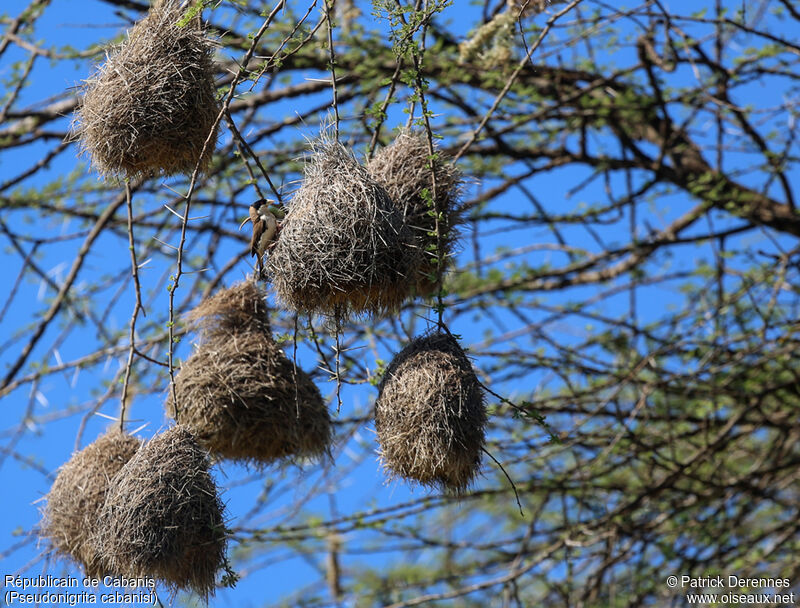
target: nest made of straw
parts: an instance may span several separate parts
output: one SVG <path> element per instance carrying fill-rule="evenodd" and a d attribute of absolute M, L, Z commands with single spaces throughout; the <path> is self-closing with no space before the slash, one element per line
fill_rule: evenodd
<path fill-rule="evenodd" d="M 102 558 L 91 539 L 98 529 L 98 517 L 114 477 L 133 456 L 140 446 L 140 440 L 113 428 L 88 446 L 74 454 L 61 468 L 47 496 L 41 527 L 41 535 L 49 540 L 57 552 L 74 560 L 82 566 L 87 576 L 100 577 L 114 572 Z"/>
<path fill-rule="evenodd" d="M 461 492 L 469 486 L 479 470 L 487 418 L 483 392 L 469 360 L 455 339 L 449 334 L 431 333 L 417 338 L 397 355 L 390 364 L 380 385 L 375 411 L 375 424 L 383 466 L 390 474 L 442 489 Z"/>
<path fill-rule="evenodd" d="M 190 315 L 200 333 L 200 344 L 182 366 L 175 383 L 178 409 L 170 392 L 167 402 L 168 413 L 194 432 L 198 440 L 213 454 L 235 460 L 261 464 L 281 459 L 320 458 L 328 453 L 332 435 L 330 416 L 319 390 L 308 375 L 290 361 L 271 336 L 263 292 L 248 280 L 223 290 L 200 304 Z"/>
<path fill-rule="evenodd" d="M 546 11 L 552 4 L 562 4 L 565 0 L 507 0 L 506 4 L 509 10 L 515 17 L 520 16 L 531 16 Z"/>
<path fill-rule="evenodd" d="M 111 565 L 114 572 L 126 577 L 151 577 L 159 579 L 172 589 L 190 589 L 204 597 L 213 594 L 217 572 L 224 564 L 226 541 L 222 505 L 209 470 L 208 454 L 196 441 L 188 429 L 176 425 L 143 445 L 119 473 L 113 486 L 109 491 L 100 514 L 100 526 L 95 541 L 104 561 Z"/>
<path fill-rule="evenodd" d="M 426 296 L 438 290 L 440 277 L 439 264 L 443 273 L 452 260 L 453 250 L 458 237 L 457 228 L 462 219 L 462 207 L 460 203 L 462 188 L 462 174 L 457 168 L 438 148 L 434 146 L 435 158 L 431 161 L 428 142 L 424 133 L 403 129 L 397 136 L 392 144 L 381 149 L 367 164 L 367 170 L 386 190 L 403 215 L 405 222 L 413 229 L 414 249 L 417 255 L 414 265 L 414 278 L 415 290 L 418 295 Z M 437 211 L 439 216 L 437 237 Z M 436 186 L 434 198 L 434 178 Z"/>
<path fill-rule="evenodd" d="M 107 59 L 85 83 L 73 131 L 80 141 L 81 150 L 90 154 L 93 165 L 100 174 L 134 177 L 139 175 L 191 173 L 198 164 L 204 170 L 208 168 L 216 143 L 217 134 L 215 124 L 219 109 L 214 82 L 211 41 L 204 35 L 199 14 L 182 27 L 178 24 L 185 14 L 178 0 L 161 0 L 154 5 L 149 14 L 129 31 L 127 40 L 107 52 Z"/>
<path fill-rule="evenodd" d="M 464 64 L 473 63 L 480 69 L 497 71 L 501 75 L 513 68 L 513 47 L 515 39 L 515 26 L 520 14 L 520 9 L 512 7 L 513 1 L 508 6 L 508 10 L 498 13 L 489 21 L 483 24 L 468 38 L 459 44 L 459 63 Z"/>
<path fill-rule="evenodd" d="M 341 317 L 353 312 L 378 314 L 397 309 L 410 294 L 414 279 L 410 274 L 415 254 L 410 229 L 384 188 L 375 181 L 348 150 L 338 143 L 323 138 L 312 143 L 312 154 L 305 166 L 303 183 L 293 197 L 278 240 L 267 261 L 267 270 L 280 301 L 289 308 L 301 312 L 328 314 Z"/>

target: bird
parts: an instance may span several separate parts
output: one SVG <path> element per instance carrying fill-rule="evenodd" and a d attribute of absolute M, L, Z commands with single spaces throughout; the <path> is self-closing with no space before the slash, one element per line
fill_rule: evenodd
<path fill-rule="evenodd" d="M 251 204 L 249 208 L 249 216 L 239 226 L 240 230 L 249 220 L 252 224 L 253 230 L 250 245 L 250 256 L 257 256 L 257 262 L 259 275 L 263 276 L 263 255 L 275 245 L 275 241 L 281 227 L 281 221 L 285 216 L 283 209 L 271 200 L 262 198 Z"/>

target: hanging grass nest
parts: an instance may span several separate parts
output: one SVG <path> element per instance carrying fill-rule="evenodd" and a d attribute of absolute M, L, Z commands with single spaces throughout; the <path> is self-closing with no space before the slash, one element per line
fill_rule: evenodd
<path fill-rule="evenodd" d="M 416 258 L 414 265 L 414 279 L 415 291 L 418 295 L 427 296 L 439 290 L 438 261 L 443 261 L 442 273 L 450 264 L 458 236 L 457 227 L 462 220 L 462 207 L 460 203 L 462 188 L 462 175 L 453 163 L 434 147 L 435 157 L 432 171 L 428 142 L 425 134 L 404 129 L 398 135 L 392 144 L 380 150 L 367 165 L 368 172 L 387 190 L 391 198 L 400 209 L 407 224 L 412 228 Z M 440 243 L 437 237 L 436 209 L 440 212 L 439 221 Z M 436 183 L 436 196 L 433 200 L 433 177 Z"/>
<path fill-rule="evenodd" d="M 342 145 L 324 138 L 312 143 L 312 158 L 306 163 L 302 185 L 293 197 L 278 240 L 267 261 L 267 269 L 278 297 L 287 308 L 301 312 L 326 314 L 342 317 L 350 313 L 367 313 L 378 314 L 397 309 L 410 294 L 414 283 L 410 273 L 415 256 L 410 228 L 404 224 L 402 215 L 386 192 Z"/>
<path fill-rule="evenodd" d="M 192 590 L 205 598 L 214 592 L 216 573 L 224 565 L 226 541 L 222 505 L 213 480 L 209 473 L 208 453 L 198 444 L 189 430 L 181 426 L 176 426 L 149 440 L 121 470 L 107 496 L 100 517 L 99 532 L 95 540 L 104 561 L 111 565 L 114 572 L 126 577 L 151 577 L 159 579 L 172 589 Z"/>
<path fill-rule="evenodd" d="M 498 71 L 503 74 L 512 69 L 515 62 L 513 50 L 515 35 L 515 27 L 520 14 L 520 8 L 516 8 L 513 0 L 507 4 L 508 10 L 497 13 L 491 20 L 483 24 L 468 38 L 459 44 L 459 63 L 463 65 L 472 64 L 479 68 Z"/>
<path fill-rule="evenodd" d="M 210 452 L 225 458 L 264 465 L 279 459 L 320 458 L 328 453 L 331 440 L 330 415 L 319 390 L 308 375 L 289 360 L 271 335 L 264 295 L 253 282 L 245 281 L 222 291 L 201 303 L 190 315 L 200 333 L 200 344 L 182 366 L 175 383 L 178 407 L 174 405 L 172 391 L 168 395 L 166 411 L 180 423 L 187 426 Z"/>
<path fill-rule="evenodd" d="M 516 17 L 519 16 L 525 17 L 535 15 L 545 11 L 553 4 L 562 4 L 565 0 L 507 0 L 506 3 L 510 13 Z"/>
<path fill-rule="evenodd" d="M 49 540 L 57 553 L 72 559 L 83 567 L 86 576 L 101 577 L 114 572 L 102 558 L 92 540 L 98 529 L 98 518 L 113 478 L 134 455 L 141 444 L 139 440 L 121 432 L 115 427 L 83 449 L 75 453 L 61 468 L 47 496 L 41 527 L 41 535 Z"/>
<path fill-rule="evenodd" d="M 417 338 L 393 359 L 380 385 L 375 411 L 375 424 L 383 466 L 389 474 L 418 482 L 423 485 L 461 493 L 468 487 L 479 470 L 487 418 L 483 393 L 469 360 L 455 339 L 448 334 L 431 333 Z"/>
<path fill-rule="evenodd" d="M 80 141 L 81 150 L 90 154 L 93 165 L 100 174 L 129 177 L 193 172 L 198 163 L 203 170 L 207 169 L 215 147 L 217 135 L 214 125 L 219 111 L 212 64 L 212 43 L 204 34 L 199 14 L 182 26 L 178 24 L 186 13 L 178 0 L 158 0 L 146 17 L 129 30 L 127 40 L 107 53 L 107 59 L 85 83 L 74 130 Z M 204 145 L 210 134 L 210 140 L 203 153 Z"/>

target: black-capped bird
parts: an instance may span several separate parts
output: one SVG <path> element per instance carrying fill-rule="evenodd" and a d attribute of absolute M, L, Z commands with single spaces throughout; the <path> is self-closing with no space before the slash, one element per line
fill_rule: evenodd
<path fill-rule="evenodd" d="M 248 220 L 252 223 L 253 231 L 250 246 L 250 254 L 257 257 L 257 263 L 259 276 L 263 276 L 263 255 L 274 246 L 276 238 L 281 227 L 281 221 L 286 216 L 282 208 L 274 204 L 272 200 L 260 199 L 249 206 L 249 216 L 239 226 L 240 230 Z"/>

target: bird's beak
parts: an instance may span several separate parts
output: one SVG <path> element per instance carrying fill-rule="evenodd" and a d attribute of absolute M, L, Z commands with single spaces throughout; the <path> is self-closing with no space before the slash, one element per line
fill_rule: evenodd
<path fill-rule="evenodd" d="M 251 221 L 251 217 L 247 217 L 239 226 L 238 230 L 240 231 L 245 224 L 249 221 Z"/>

